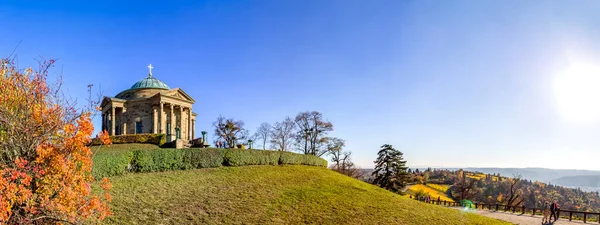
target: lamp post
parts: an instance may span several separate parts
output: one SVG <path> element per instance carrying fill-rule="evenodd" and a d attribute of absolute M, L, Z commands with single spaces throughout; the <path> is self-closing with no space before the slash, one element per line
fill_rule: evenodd
<path fill-rule="evenodd" d="M 252 149 L 252 145 L 253 141 L 252 140 L 248 140 L 249 145 L 249 149 Z"/>

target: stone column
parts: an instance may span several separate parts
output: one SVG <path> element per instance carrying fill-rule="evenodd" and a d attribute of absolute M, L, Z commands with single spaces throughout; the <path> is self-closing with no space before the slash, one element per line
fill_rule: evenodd
<path fill-rule="evenodd" d="M 164 117 L 163 107 L 163 103 L 164 102 L 160 101 L 158 110 L 159 122 L 159 133 L 166 133 L 165 129 L 165 125 L 166 123 Z"/>
<path fill-rule="evenodd" d="M 192 107 L 188 108 L 188 127 L 187 132 L 188 138 L 189 140 L 193 140 L 192 131 L 193 128 L 192 123 L 191 116 L 192 118 L 192 108 L 190 108 Z"/>
<path fill-rule="evenodd" d="M 122 130 L 121 134 L 123 135 L 127 134 L 127 124 L 126 126 L 127 121 L 125 116 L 126 110 L 126 108 L 124 107 L 122 107 L 122 112 L 120 116 L 120 122 L 122 125 Z"/>
<path fill-rule="evenodd" d="M 174 111 L 174 105 L 172 104 L 170 104 L 170 132 L 169 130 L 170 136 L 170 141 L 174 141 L 175 139 L 175 123 L 176 121 Z"/>
<path fill-rule="evenodd" d="M 156 107 L 153 107 L 153 133 L 156 134 L 157 134 L 158 126 L 158 118 L 157 111 Z"/>
<path fill-rule="evenodd" d="M 192 137 L 195 137 L 195 120 L 192 120 Z"/>
<path fill-rule="evenodd" d="M 183 107 L 181 106 L 179 106 L 179 121 L 178 125 L 180 134 L 180 138 L 183 139 L 184 139 L 183 131 L 184 133 L 183 124 Z"/>
<path fill-rule="evenodd" d="M 115 136 L 115 122 L 116 124 L 115 108 L 111 106 L 111 135 Z"/>

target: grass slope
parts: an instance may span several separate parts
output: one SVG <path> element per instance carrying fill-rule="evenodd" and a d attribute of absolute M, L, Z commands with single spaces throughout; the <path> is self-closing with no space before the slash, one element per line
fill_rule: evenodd
<path fill-rule="evenodd" d="M 249 166 L 245 167 L 228 167 L 194 170 L 155 173 L 133 174 L 110 178 L 113 185 L 111 192 L 113 199 L 111 205 L 114 215 L 104 221 L 108 224 L 445 224 L 509 224 L 501 221 L 434 205 L 430 205 L 406 198 L 374 186 L 320 167 L 302 166 Z"/>

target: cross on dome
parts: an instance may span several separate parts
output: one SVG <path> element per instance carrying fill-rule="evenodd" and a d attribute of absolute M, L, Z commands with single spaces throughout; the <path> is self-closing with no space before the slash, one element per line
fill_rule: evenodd
<path fill-rule="evenodd" d="M 149 68 L 149 77 L 152 77 L 152 70 L 153 68 L 151 64 L 150 63 L 147 67 Z"/>

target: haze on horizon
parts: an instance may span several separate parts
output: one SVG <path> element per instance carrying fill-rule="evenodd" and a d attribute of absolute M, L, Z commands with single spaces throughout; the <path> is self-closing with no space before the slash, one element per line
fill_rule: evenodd
<path fill-rule="evenodd" d="M 253 133 L 262 121 L 273 123 L 306 110 L 320 111 L 335 126 L 331 135 L 346 140 L 346 149 L 353 151 L 353 161 L 362 167 L 371 168 L 381 145 L 390 144 L 403 152 L 409 166 L 464 167 L 533 167 L 600 170 L 597 160 L 600 156 L 600 65 L 600 22 L 598 1 L 516 1 L 379 1 L 375 4 L 367 1 L 181 1 L 177 3 L 160 1 L 106 1 L 91 3 L 76 1 L 10 1 L 0 1 L 0 25 L 6 33 L 0 36 L 0 57 L 8 56 L 15 48 L 20 66 L 34 66 L 38 57 L 59 58 L 55 73 L 62 72 L 65 88 L 74 99 L 87 99 L 86 86 L 91 83 L 101 88 L 105 95 L 113 96 L 148 75 L 146 65 L 153 64 L 153 75 L 173 87 L 180 87 L 196 99 L 197 131 L 206 130 L 213 136 L 212 123 L 219 114 L 242 120 Z M 97 116 L 94 126 L 101 127 Z"/>

